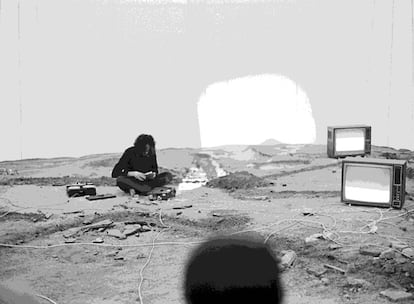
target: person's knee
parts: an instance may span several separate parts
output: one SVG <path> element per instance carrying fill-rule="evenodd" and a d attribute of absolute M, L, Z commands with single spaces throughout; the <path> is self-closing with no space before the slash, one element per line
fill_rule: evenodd
<path fill-rule="evenodd" d="M 116 184 L 121 190 L 125 192 L 129 192 L 129 191 L 132 187 L 130 180 L 129 181 L 128 177 L 122 176 L 120 176 L 116 178 Z"/>
<path fill-rule="evenodd" d="M 197 248 L 189 260 L 185 272 L 185 296 L 188 304 L 217 303 L 260 303 L 265 304 L 270 303 L 274 304 L 281 303 L 282 299 L 282 290 L 279 275 L 279 271 L 278 260 L 271 251 L 269 247 L 260 242 L 247 239 L 235 238 L 217 238 L 206 242 Z"/>
<path fill-rule="evenodd" d="M 165 179 L 166 183 L 168 183 L 172 181 L 173 179 L 173 175 L 169 172 L 165 172 Z"/>

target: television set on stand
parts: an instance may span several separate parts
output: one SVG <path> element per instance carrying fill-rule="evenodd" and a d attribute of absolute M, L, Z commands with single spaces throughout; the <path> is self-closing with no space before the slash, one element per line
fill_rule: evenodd
<path fill-rule="evenodd" d="M 403 160 L 351 157 L 347 157 L 342 162 L 341 201 L 353 205 L 361 205 L 401 209 L 405 201 L 406 177 L 407 161 Z"/>
<path fill-rule="evenodd" d="M 341 158 L 349 156 L 363 156 L 371 154 L 371 126 L 360 124 L 357 125 L 328 126 L 327 143 L 327 151 L 328 157 L 333 158 Z"/>

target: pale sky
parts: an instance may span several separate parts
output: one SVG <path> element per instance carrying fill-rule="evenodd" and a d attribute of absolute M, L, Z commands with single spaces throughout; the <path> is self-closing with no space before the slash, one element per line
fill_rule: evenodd
<path fill-rule="evenodd" d="M 315 125 L 315 143 L 326 144 L 326 126 L 358 123 L 372 125 L 372 144 L 414 149 L 414 142 L 409 135 L 414 134 L 413 55 L 412 10 L 410 0 L 392 1 L 360 0 L 234 1 L 198 1 L 38 0 L 0 0 L 0 160 L 42 157 L 77 156 L 95 153 L 121 152 L 132 144 L 138 133 L 154 134 L 158 148 L 175 147 L 200 147 L 203 141 L 198 118 L 198 104 L 208 91 L 222 84 L 263 75 L 278 75 L 298 86 L 308 102 Z M 256 101 L 251 121 L 253 126 L 261 113 L 268 116 L 269 95 L 250 97 Z M 278 126 L 274 133 L 279 141 L 294 141 L 296 137 L 288 135 L 291 129 Z M 286 104 L 276 111 L 279 119 L 290 116 L 291 105 Z M 237 122 L 243 120 L 247 111 L 235 111 L 227 118 Z M 238 140 L 248 144 L 254 139 L 246 135 Z M 225 97 L 216 95 L 212 107 Z M 214 122 L 213 114 L 202 119 Z M 227 137 L 216 141 L 227 143 Z M 233 101 L 232 107 L 242 106 Z M 253 135 L 258 129 L 251 129 Z M 295 131 L 301 133 L 299 126 Z"/>

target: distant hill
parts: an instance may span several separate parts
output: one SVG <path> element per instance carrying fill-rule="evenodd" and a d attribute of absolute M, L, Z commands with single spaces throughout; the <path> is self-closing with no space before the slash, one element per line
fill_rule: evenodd
<path fill-rule="evenodd" d="M 283 143 L 278 141 L 274 139 L 268 139 L 266 140 L 262 143 L 259 145 L 274 145 L 283 144 Z"/>

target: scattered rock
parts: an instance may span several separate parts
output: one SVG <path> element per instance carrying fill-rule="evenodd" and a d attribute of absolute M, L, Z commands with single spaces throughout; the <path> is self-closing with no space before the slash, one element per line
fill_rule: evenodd
<path fill-rule="evenodd" d="M 72 228 L 67 230 L 63 233 L 63 237 L 66 238 L 73 238 L 73 237 L 78 235 L 79 233 L 80 232 L 78 228 Z"/>
<path fill-rule="evenodd" d="M 267 196 L 255 196 L 250 198 L 253 200 L 264 200 L 262 201 L 267 200 L 270 198 Z"/>
<path fill-rule="evenodd" d="M 182 206 L 178 206 L 171 208 L 174 209 L 185 209 L 190 208 L 193 206 L 191 205 L 186 205 Z"/>
<path fill-rule="evenodd" d="M 345 275 L 346 271 L 338 267 L 332 265 L 326 264 L 324 264 L 324 267 L 338 271 L 342 273 L 343 275 L 344 273 Z"/>
<path fill-rule="evenodd" d="M 342 246 L 338 244 L 332 244 L 330 245 L 329 246 L 330 251 L 331 250 L 335 250 L 341 248 L 342 248 Z"/>
<path fill-rule="evenodd" d="M 305 243 L 310 243 L 319 241 L 324 238 L 323 234 L 317 233 L 319 234 L 314 234 L 306 238 L 305 239 Z"/>
<path fill-rule="evenodd" d="M 104 240 L 101 238 L 95 238 L 97 239 L 93 240 L 93 243 L 104 243 Z"/>
<path fill-rule="evenodd" d="M 114 260 L 123 260 L 126 259 L 122 256 L 116 256 L 115 255 Z"/>
<path fill-rule="evenodd" d="M 388 259 L 386 260 L 394 259 L 396 255 L 394 249 L 390 248 L 391 249 L 388 249 L 382 252 L 381 253 L 379 257 L 382 259 Z"/>
<path fill-rule="evenodd" d="M 327 271 L 324 267 L 318 266 L 311 266 L 306 269 L 306 270 L 308 273 L 317 277 L 321 277 Z"/>
<path fill-rule="evenodd" d="M 149 226 L 145 225 L 144 225 L 140 228 L 140 232 L 147 232 L 152 230 Z"/>
<path fill-rule="evenodd" d="M 413 295 L 404 291 L 389 289 L 381 292 L 380 291 L 380 295 L 389 299 L 390 300 L 395 302 L 400 301 L 408 300 L 413 298 Z"/>
<path fill-rule="evenodd" d="M 352 277 L 347 277 L 347 284 L 348 286 L 357 287 L 363 287 L 367 288 L 372 286 L 373 285 L 369 282 L 363 279 L 359 279 Z"/>
<path fill-rule="evenodd" d="M 118 253 L 118 251 L 112 251 L 107 254 L 106 253 L 106 257 L 115 257 Z"/>
<path fill-rule="evenodd" d="M 334 234 L 331 232 L 324 232 L 323 235 L 323 239 L 328 240 L 332 240 L 334 238 Z"/>
<path fill-rule="evenodd" d="M 116 222 L 115 221 L 114 226 L 113 228 L 119 230 L 122 234 L 125 230 L 125 223 L 123 222 Z"/>
<path fill-rule="evenodd" d="M 346 293 L 345 292 L 343 296 L 348 300 L 350 299 L 350 295 Z"/>
<path fill-rule="evenodd" d="M 403 250 L 402 249 L 402 254 L 412 259 L 414 258 L 414 249 L 412 248 L 407 248 Z"/>
<path fill-rule="evenodd" d="M 391 247 L 401 251 L 402 250 L 409 247 L 407 243 L 402 242 L 398 241 L 391 241 Z"/>
<path fill-rule="evenodd" d="M 305 209 L 302 213 L 304 216 L 313 216 L 314 214 L 312 211 L 312 210 Z"/>
<path fill-rule="evenodd" d="M 53 213 L 46 213 L 45 216 L 46 219 L 50 219 L 53 215 Z"/>
<path fill-rule="evenodd" d="M 395 265 L 394 265 L 390 263 L 386 263 L 382 268 L 383 271 L 388 274 L 391 274 L 395 273 Z"/>
<path fill-rule="evenodd" d="M 65 240 L 64 243 L 75 243 L 76 240 L 72 238 L 69 238 Z"/>
<path fill-rule="evenodd" d="M 100 253 L 97 251 L 92 254 L 94 255 L 98 255 Z"/>
<path fill-rule="evenodd" d="M 407 260 L 408 259 L 400 255 L 396 257 L 394 261 L 398 264 L 404 264 Z"/>
<path fill-rule="evenodd" d="M 392 288 L 396 290 L 407 291 L 406 289 L 401 286 L 398 282 L 390 280 L 388 283 Z"/>
<path fill-rule="evenodd" d="M 83 222 L 84 225 L 88 225 L 92 224 L 92 220 L 90 219 L 85 219 Z"/>
<path fill-rule="evenodd" d="M 108 219 L 95 223 L 96 224 L 87 225 L 81 228 L 81 229 L 86 230 L 90 230 L 104 228 L 106 229 L 107 228 L 114 226 L 114 222 Z"/>
<path fill-rule="evenodd" d="M 125 234 L 121 232 L 117 229 L 111 229 L 107 231 L 107 235 L 110 236 L 120 239 L 125 239 L 127 238 Z"/>
<path fill-rule="evenodd" d="M 350 274 L 352 273 L 356 273 L 357 271 L 357 269 L 354 263 L 349 263 L 346 268 L 346 273 Z"/>
<path fill-rule="evenodd" d="M 284 252 L 284 254 L 281 259 L 281 264 L 282 268 L 287 268 L 293 266 L 294 263 L 297 257 L 296 253 L 295 252 L 291 250 L 288 250 Z"/>
<path fill-rule="evenodd" d="M 141 227 L 141 225 L 139 225 L 135 226 L 126 228 L 124 232 L 123 233 L 127 236 L 129 236 L 135 234 L 140 231 Z"/>
<path fill-rule="evenodd" d="M 221 215 L 217 213 L 213 213 L 212 216 L 217 217 L 221 217 Z"/>
<path fill-rule="evenodd" d="M 361 246 L 359 250 L 360 254 L 365 255 L 371 256 L 374 257 L 379 257 L 381 253 L 381 249 L 375 246 L 367 245 L 369 246 Z"/>
<path fill-rule="evenodd" d="M 148 225 L 148 222 L 147 221 L 139 220 L 130 220 L 122 222 L 126 225 Z M 158 213 L 154 213 L 153 215 L 152 213 L 152 216 L 156 216 L 157 214 Z M 147 215 L 141 215 L 144 216 L 149 216 L 149 214 L 145 214 Z"/>
<path fill-rule="evenodd" d="M 81 210 L 74 210 L 76 211 L 63 212 L 63 214 L 76 214 L 83 213 L 83 211 Z M 66 201 L 69 202 L 69 201 L 70 200 Z"/>

